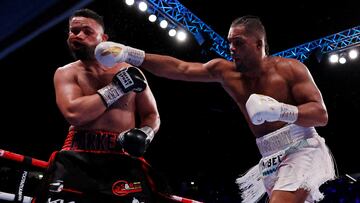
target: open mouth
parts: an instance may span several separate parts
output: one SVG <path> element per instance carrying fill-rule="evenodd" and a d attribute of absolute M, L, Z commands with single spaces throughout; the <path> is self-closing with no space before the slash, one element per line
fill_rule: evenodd
<path fill-rule="evenodd" d="M 75 49 L 79 49 L 80 48 L 85 47 L 85 45 L 77 41 L 73 41 L 75 42 L 72 42 L 72 44 Z"/>

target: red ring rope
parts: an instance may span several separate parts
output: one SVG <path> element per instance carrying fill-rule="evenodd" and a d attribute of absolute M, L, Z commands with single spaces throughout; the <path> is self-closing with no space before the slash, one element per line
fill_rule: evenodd
<path fill-rule="evenodd" d="M 6 159 L 11 160 L 18 162 L 24 162 L 25 159 L 30 159 L 31 161 L 31 165 L 36 167 L 43 168 L 47 168 L 48 164 L 49 163 L 41 160 L 26 156 L 15 153 L 0 149 L 0 157 L 2 157 Z"/>

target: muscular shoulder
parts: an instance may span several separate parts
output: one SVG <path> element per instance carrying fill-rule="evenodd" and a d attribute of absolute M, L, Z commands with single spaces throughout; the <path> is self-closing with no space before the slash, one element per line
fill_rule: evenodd
<path fill-rule="evenodd" d="M 55 81 L 57 79 L 65 78 L 69 79 L 75 76 L 77 72 L 79 72 L 80 69 L 83 69 L 83 64 L 82 66 L 81 62 L 76 61 L 63 66 L 56 69 L 54 76 Z"/>
<path fill-rule="evenodd" d="M 82 66 L 81 62 L 77 61 L 70 63 L 60 67 L 58 67 L 56 71 L 63 71 L 61 72 L 73 71 L 73 70 L 81 68 Z"/>
<path fill-rule="evenodd" d="M 230 70 L 234 70 L 234 63 L 224 59 L 220 58 L 215 58 L 217 59 L 213 59 L 203 65 L 207 68 L 207 70 L 210 72 L 215 75 L 223 75 L 221 74 Z"/>
<path fill-rule="evenodd" d="M 277 72 L 285 77 L 290 80 L 297 80 L 307 76 L 309 71 L 305 65 L 299 61 L 295 59 L 278 57 L 274 57 L 274 61 Z"/>

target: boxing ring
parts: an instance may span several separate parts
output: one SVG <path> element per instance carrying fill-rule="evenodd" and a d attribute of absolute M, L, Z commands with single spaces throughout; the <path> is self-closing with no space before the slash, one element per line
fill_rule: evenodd
<path fill-rule="evenodd" d="M 49 166 L 49 162 L 41 160 L 28 156 L 23 155 L 16 153 L 0 149 L 0 158 L 19 164 L 24 168 L 29 167 L 43 171 Z M 26 169 L 22 169 L 19 179 L 20 180 L 17 185 L 16 190 L 14 194 L 12 193 L 0 191 L 0 203 L 2 199 L 3 200 L 11 202 L 16 202 L 31 203 L 34 197 L 26 196 L 24 194 L 24 190 L 29 172 L 30 171 Z M 202 203 L 202 202 L 182 197 L 175 195 L 158 192 L 157 193 L 161 196 L 173 202 L 186 203 Z"/>

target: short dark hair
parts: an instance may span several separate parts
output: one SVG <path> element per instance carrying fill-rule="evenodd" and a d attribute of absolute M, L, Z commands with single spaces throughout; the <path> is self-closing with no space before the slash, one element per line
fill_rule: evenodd
<path fill-rule="evenodd" d="M 237 18 L 231 23 L 231 27 L 241 25 L 245 26 L 246 30 L 251 32 L 254 31 L 259 31 L 265 33 L 265 29 L 259 17 L 257 16 L 249 15 L 245 15 L 247 16 L 244 16 Z"/>
<path fill-rule="evenodd" d="M 265 28 L 260 19 L 258 16 L 251 15 L 247 15 L 235 19 L 231 24 L 231 27 L 238 26 L 244 26 L 246 30 L 246 32 L 250 34 L 254 33 L 259 34 L 264 36 L 265 44 L 265 50 L 267 55 L 269 51 L 269 45 L 268 47 L 266 32 Z"/>
<path fill-rule="evenodd" d="M 95 11 L 86 8 L 84 9 L 76 10 L 69 18 L 69 20 L 70 22 L 73 17 L 81 17 L 90 18 L 94 20 L 100 25 L 102 26 L 103 30 L 105 30 L 105 27 L 103 17 L 96 13 Z"/>

